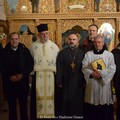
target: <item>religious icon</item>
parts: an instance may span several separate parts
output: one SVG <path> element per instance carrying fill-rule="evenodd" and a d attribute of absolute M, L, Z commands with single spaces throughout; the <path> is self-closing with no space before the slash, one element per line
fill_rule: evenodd
<path fill-rule="evenodd" d="M 7 43 L 7 36 L 4 31 L 4 27 L 2 26 L 0 26 L 0 45 L 1 43 L 3 47 L 5 47 Z"/>
<path fill-rule="evenodd" d="M 102 70 L 102 65 L 97 62 L 97 70 Z"/>
<path fill-rule="evenodd" d="M 0 0 L 0 20 L 6 20 L 6 16 L 4 12 L 4 9 L 3 0 Z"/>
<path fill-rule="evenodd" d="M 91 63 L 92 68 L 95 70 L 102 70 L 106 69 L 106 66 L 102 58 L 100 58 L 96 60 Z"/>
<path fill-rule="evenodd" d="M 98 31 L 98 33 L 104 37 L 104 41 L 109 51 L 111 51 L 114 47 L 114 38 L 115 30 L 113 29 L 111 24 L 107 23 L 103 23 L 100 27 Z"/>

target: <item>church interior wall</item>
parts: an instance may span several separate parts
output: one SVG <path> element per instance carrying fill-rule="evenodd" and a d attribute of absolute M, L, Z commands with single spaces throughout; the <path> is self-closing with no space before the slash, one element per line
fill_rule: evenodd
<path fill-rule="evenodd" d="M 19 32 L 21 27 L 26 25 L 29 29 L 30 33 L 34 33 L 33 34 L 29 34 L 25 29 L 25 32 L 21 34 L 21 42 L 25 43 L 28 48 L 33 40 L 32 35 L 37 35 L 37 33 L 36 26 L 41 23 L 47 23 L 49 27 L 50 33 L 50 39 L 56 43 L 61 49 L 62 47 L 63 39 L 66 32 L 72 29 L 73 31 L 73 29 L 79 32 L 83 31 L 87 29 L 89 25 L 94 23 L 98 25 L 99 29 L 103 23 L 109 23 L 114 31 L 114 42 L 113 47 L 117 46 L 118 41 L 117 39 L 117 35 L 120 30 L 119 23 L 120 25 L 120 16 L 119 5 L 119 1 L 115 0 L 101 0 L 103 1 L 97 0 L 25 0 L 4 0 L 3 4 L 4 8 L 4 12 L 6 16 L 6 20 L 2 22 L 0 22 L 0 26 L 5 26 L 6 28 L 4 32 L 8 34 L 14 31 Z"/>

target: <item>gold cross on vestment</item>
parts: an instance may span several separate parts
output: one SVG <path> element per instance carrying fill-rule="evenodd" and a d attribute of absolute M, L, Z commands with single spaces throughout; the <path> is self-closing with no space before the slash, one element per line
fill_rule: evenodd
<path fill-rule="evenodd" d="M 75 65 L 73 61 L 71 65 L 73 71 L 74 71 Z"/>

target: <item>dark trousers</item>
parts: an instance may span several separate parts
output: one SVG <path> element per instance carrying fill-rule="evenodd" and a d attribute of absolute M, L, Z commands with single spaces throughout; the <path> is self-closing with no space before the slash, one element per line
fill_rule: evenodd
<path fill-rule="evenodd" d="M 32 82 L 31 93 L 30 106 L 30 120 L 37 120 L 36 117 L 36 74 L 32 76 Z"/>
<path fill-rule="evenodd" d="M 115 120 L 120 120 L 120 90 L 117 91 L 116 89 L 116 91 L 117 103 L 117 110 L 116 117 L 117 119 Z"/>
<path fill-rule="evenodd" d="M 113 109 L 113 105 L 112 104 L 108 105 L 107 104 L 103 105 L 93 105 L 85 103 L 85 104 L 84 108 L 85 106 L 84 114 L 84 120 L 114 120 Z"/>
<path fill-rule="evenodd" d="M 8 98 L 8 102 L 9 112 L 9 120 L 18 120 L 17 115 L 17 100 L 18 100 L 20 111 L 20 116 L 21 120 L 30 120 L 28 119 L 27 106 L 27 96 L 29 96 L 25 93 L 15 92 L 17 93 L 10 93 L 7 98 Z"/>
<path fill-rule="evenodd" d="M 56 87 L 55 90 L 55 116 L 58 117 L 60 115 L 62 115 L 62 98 L 63 92 L 61 88 Z"/>

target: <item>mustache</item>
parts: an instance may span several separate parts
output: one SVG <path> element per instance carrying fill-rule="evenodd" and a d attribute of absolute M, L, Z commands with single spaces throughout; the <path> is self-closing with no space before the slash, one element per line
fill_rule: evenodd
<path fill-rule="evenodd" d="M 70 45 L 75 43 L 71 42 L 70 41 Z"/>

